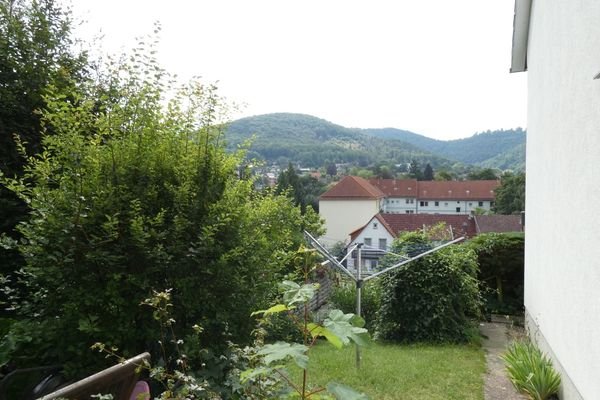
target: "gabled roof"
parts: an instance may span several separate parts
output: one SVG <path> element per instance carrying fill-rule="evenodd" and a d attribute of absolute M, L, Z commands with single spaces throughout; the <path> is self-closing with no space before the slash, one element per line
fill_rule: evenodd
<path fill-rule="evenodd" d="M 381 215 L 396 236 L 401 232 L 421 230 L 425 227 L 430 227 L 442 222 L 452 227 L 455 237 L 466 236 L 471 237 L 476 235 L 476 229 L 473 219 L 468 215 L 455 215 L 433 214 L 396 214 L 382 213 Z"/>
<path fill-rule="evenodd" d="M 393 230 L 388 224 L 383 217 L 381 213 L 378 213 L 372 218 L 364 225 L 352 232 L 350 234 L 351 241 L 355 240 L 356 237 L 374 220 L 378 220 L 385 229 L 389 232 L 392 237 L 396 237 L 396 233 Z"/>
<path fill-rule="evenodd" d="M 369 180 L 370 184 L 378 188 L 388 197 L 417 197 L 418 191 L 418 183 L 416 179 L 409 180 L 387 179 L 382 179 L 374 178 Z"/>
<path fill-rule="evenodd" d="M 455 238 L 462 236 L 469 237 L 475 236 L 477 232 L 474 220 L 468 215 L 421 214 L 401 214 L 379 213 L 372 218 L 369 222 L 360 228 L 350 233 L 351 241 L 355 240 L 366 227 L 376 218 L 387 231 L 394 237 L 403 232 L 422 231 L 424 227 L 431 227 L 441 222 L 452 228 Z"/>
<path fill-rule="evenodd" d="M 522 232 L 523 228 L 520 215 L 479 215 L 474 217 L 475 219 L 477 229 L 477 233 L 487 233 L 494 232 L 498 233 L 515 232 Z"/>
<path fill-rule="evenodd" d="M 320 196 L 320 200 L 349 199 L 379 199 L 385 197 L 385 194 L 380 190 L 372 185 L 365 179 L 355 176 L 345 176 L 342 180 L 322 195 Z"/>
<path fill-rule="evenodd" d="M 501 184 L 498 180 L 476 180 L 472 181 L 422 181 L 418 182 L 418 198 L 426 200 L 448 199 L 453 200 L 494 200 L 495 196 L 494 190 Z"/>

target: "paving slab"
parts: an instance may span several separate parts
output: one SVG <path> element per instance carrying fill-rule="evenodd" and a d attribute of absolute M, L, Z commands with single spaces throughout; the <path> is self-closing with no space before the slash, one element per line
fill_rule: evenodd
<path fill-rule="evenodd" d="M 486 359 L 487 371 L 484 384 L 484 400 L 526 400 L 526 397 L 518 393 L 508 378 L 503 362 L 500 356 L 506 349 L 512 339 L 521 334 L 518 329 L 514 328 L 509 324 L 501 323 L 486 322 L 480 324 L 480 331 L 484 338 L 482 345 L 486 353 Z"/>

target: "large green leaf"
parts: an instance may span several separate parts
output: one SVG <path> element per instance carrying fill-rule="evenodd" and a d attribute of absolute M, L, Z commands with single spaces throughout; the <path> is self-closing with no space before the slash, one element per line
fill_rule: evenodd
<path fill-rule="evenodd" d="M 328 317 L 323 323 L 324 327 L 338 336 L 343 343 L 347 344 L 352 341 L 359 345 L 367 345 L 369 340 L 368 331 L 360 326 L 364 326 L 364 320 L 351 313 L 345 314 L 339 310 L 331 310 Z"/>
<path fill-rule="evenodd" d="M 283 304 L 278 304 L 273 306 L 266 310 L 261 310 L 253 312 L 251 315 L 252 316 L 256 315 L 261 314 L 266 317 L 266 316 L 284 311 L 286 311 L 292 309 Z"/>
<path fill-rule="evenodd" d="M 363 393 L 359 393 L 349 387 L 345 385 L 334 382 L 330 382 L 327 386 L 327 391 L 334 395 L 337 400 L 367 400 L 369 399 L 367 395 Z"/>
<path fill-rule="evenodd" d="M 250 369 L 243 371 L 240 375 L 240 380 L 243 384 L 249 380 L 259 376 L 269 376 L 276 370 L 283 370 L 285 367 L 285 365 L 276 365 L 272 366 L 263 366 L 256 368 Z"/>
<path fill-rule="evenodd" d="M 342 348 L 344 343 L 342 341 L 335 333 L 324 327 L 314 323 L 308 323 L 307 327 L 310 333 L 313 338 L 318 337 L 325 337 L 328 341 L 330 343 L 339 349 Z"/>
<path fill-rule="evenodd" d="M 318 284 L 312 283 L 300 285 L 292 281 L 284 280 L 279 286 L 283 293 L 283 299 L 289 308 L 290 307 L 295 304 L 302 304 L 307 302 L 314 297 L 315 293 L 319 286 Z"/>
<path fill-rule="evenodd" d="M 301 368 L 306 370 L 308 362 L 308 357 L 306 354 L 308 347 L 307 346 L 295 343 L 277 342 L 276 343 L 264 345 L 262 349 L 258 351 L 258 354 L 265 356 L 264 360 L 267 365 L 271 364 L 274 361 L 280 361 L 290 358 Z"/>

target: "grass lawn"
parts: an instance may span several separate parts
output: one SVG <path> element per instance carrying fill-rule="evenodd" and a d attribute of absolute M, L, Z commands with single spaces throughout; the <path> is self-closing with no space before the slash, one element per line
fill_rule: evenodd
<path fill-rule="evenodd" d="M 323 385 L 332 380 L 348 385 L 359 391 L 366 393 L 372 400 L 406 399 L 441 400 L 455 399 L 460 400 L 483 400 L 483 375 L 485 371 L 485 360 L 483 350 L 476 345 L 441 345 L 437 346 L 427 345 L 402 345 L 374 343 L 370 346 L 362 349 L 362 362 L 360 372 L 355 369 L 355 349 L 351 345 L 339 351 L 327 343 L 321 343 L 310 351 L 309 374 L 309 383 Z M 299 368 L 295 373 L 299 374 Z"/>

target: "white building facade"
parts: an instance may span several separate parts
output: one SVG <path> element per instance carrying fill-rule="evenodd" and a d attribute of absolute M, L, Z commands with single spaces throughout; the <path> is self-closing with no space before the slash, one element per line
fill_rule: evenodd
<path fill-rule="evenodd" d="M 600 399 L 600 252 L 599 240 L 600 214 L 595 210 L 600 199 L 600 80 L 596 78 L 600 72 L 600 2 L 596 0 L 517 0 L 514 26 L 512 72 L 528 71 L 528 107 L 526 211 L 525 292 L 526 321 L 532 338 L 551 356 L 562 377 L 561 399 Z M 563 208 L 568 203 L 568 212 Z"/>

